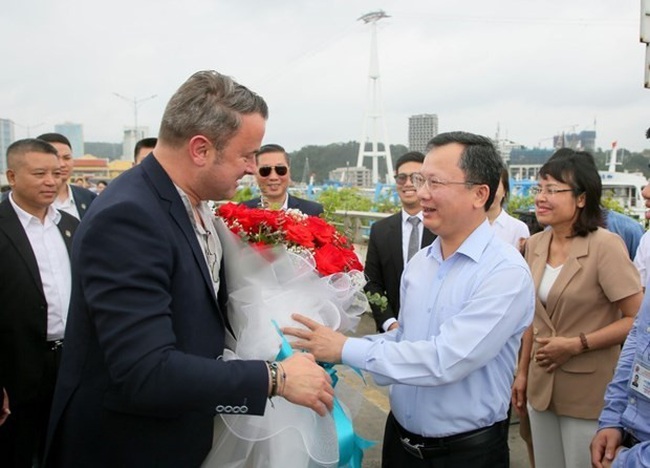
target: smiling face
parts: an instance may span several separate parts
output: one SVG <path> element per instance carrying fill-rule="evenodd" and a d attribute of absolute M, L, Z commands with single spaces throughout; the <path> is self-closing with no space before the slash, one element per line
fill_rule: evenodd
<path fill-rule="evenodd" d="M 464 149 L 463 145 L 456 143 L 452 143 L 433 148 L 427 155 L 421 169 L 422 174 L 426 180 L 433 180 L 441 182 L 437 184 L 425 183 L 417 192 L 423 212 L 423 222 L 424 226 L 439 236 L 442 242 L 449 244 L 448 252 L 455 250 L 480 223 L 484 221 L 486 216 L 484 207 L 490 189 L 485 185 L 465 185 L 466 176 L 459 166 L 459 162 Z"/>
<path fill-rule="evenodd" d="M 269 152 L 258 155 L 257 160 L 257 170 L 255 173 L 256 180 L 263 196 L 268 202 L 275 204 L 283 204 L 285 200 L 287 191 L 291 177 L 290 171 L 286 155 L 282 152 Z M 273 168 L 270 172 L 268 176 L 264 177 L 258 172 L 263 167 L 269 167 Z M 279 175 L 275 169 L 276 166 L 282 166 L 287 168 L 287 172 L 283 175 Z"/>
<path fill-rule="evenodd" d="M 557 230 L 561 228 L 566 228 L 571 229 L 579 214 L 580 209 L 585 206 L 585 198 L 584 194 L 576 196 L 572 190 L 559 192 L 552 195 L 548 194 L 548 189 L 564 190 L 573 188 L 569 184 L 559 181 L 551 176 L 547 176 L 539 179 L 539 186 L 542 190 L 535 198 L 536 219 L 541 225 L 550 226 Z"/>
<path fill-rule="evenodd" d="M 403 208 L 408 214 L 413 215 L 421 211 L 420 203 L 417 195 L 417 191 L 413 185 L 410 177 L 407 177 L 405 183 L 400 186 L 399 182 L 396 186 L 397 193 L 399 197 Z M 413 173 L 419 173 L 422 167 L 422 163 L 413 161 L 402 163 L 396 170 L 396 175 L 403 174 L 409 175 Z"/>
<path fill-rule="evenodd" d="M 59 160 L 55 154 L 36 152 L 26 152 L 12 169 L 7 170 L 7 177 L 12 189 L 12 196 L 17 205 L 27 212 L 42 219 L 49 206 L 56 198 L 58 187 L 61 182 L 61 172 Z"/>
<path fill-rule="evenodd" d="M 236 192 L 239 180 L 246 174 L 253 174 L 255 167 L 255 155 L 260 146 L 264 134 L 266 121 L 260 114 L 241 115 L 241 125 L 235 134 L 222 149 L 218 150 L 210 143 L 206 162 L 198 177 L 196 191 L 201 200 L 222 200 L 232 198 Z"/>

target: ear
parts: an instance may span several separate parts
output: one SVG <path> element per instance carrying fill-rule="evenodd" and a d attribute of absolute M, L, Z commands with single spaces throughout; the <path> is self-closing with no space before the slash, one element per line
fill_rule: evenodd
<path fill-rule="evenodd" d="M 586 203 L 586 197 L 585 193 L 580 193 L 582 194 L 578 195 L 576 203 L 578 208 L 584 208 L 584 207 Z"/>
<path fill-rule="evenodd" d="M 475 207 L 480 208 L 484 208 L 487 202 L 490 192 L 489 186 L 485 184 L 481 184 L 473 186 L 475 190 Z"/>
<path fill-rule="evenodd" d="M 7 169 L 6 173 L 6 177 L 10 186 L 13 188 L 15 184 L 15 174 L 14 170 L 10 169 Z"/>
<path fill-rule="evenodd" d="M 195 165 L 199 167 L 203 167 L 207 162 L 209 158 L 208 154 L 210 149 L 213 145 L 205 136 L 201 135 L 196 135 L 190 139 L 188 145 L 188 149 L 190 156 L 190 158 Z"/>

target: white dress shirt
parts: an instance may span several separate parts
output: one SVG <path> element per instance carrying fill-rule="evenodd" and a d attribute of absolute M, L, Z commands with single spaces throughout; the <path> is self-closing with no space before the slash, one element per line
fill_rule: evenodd
<path fill-rule="evenodd" d="M 650 268 L 650 230 L 642 236 L 634 258 L 634 263 L 638 270 L 640 274 L 642 286 L 646 287 L 646 283 L 648 280 L 648 273 L 647 273 Z"/>
<path fill-rule="evenodd" d="M 57 227 L 62 215 L 50 204 L 43 223 L 39 219 L 20 208 L 13 200 L 13 194 L 10 194 L 9 199 L 27 236 L 37 262 L 44 293 L 48 305 L 47 316 L 47 341 L 62 339 L 64 334 L 71 294 L 71 269 L 69 255 L 61 233 Z"/>
<path fill-rule="evenodd" d="M 79 212 L 77 208 L 72 189 L 67 184 L 67 198 L 62 201 L 59 200 L 58 196 L 52 204 L 54 208 L 65 212 L 73 216 L 80 221 L 80 216 Z"/>
<path fill-rule="evenodd" d="M 512 216 L 502 209 L 500 214 L 497 217 L 492 224 L 492 226 L 499 238 L 512 245 L 519 251 L 519 242 L 521 238 L 526 239 L 530 237 L 530 232 L 528 226 L 522 221 Z"/>
<path fill-rule="evenodd" d="M 398 422 L 407 430 L 425 437 L 443 437 L 486 427 L 507 418 L 515 365 L 522 335 L 533 319 L 535 294 L 532 276 L 523 256 L 496 236 L 486 219 L 463 243 L 453 255 L 443 261 L 439 237 L 430 246 L 421 250 L 407 263 L 402 277 L 401 290 L 402 303 L 399 315 L 399 327 L 389 332 L 363 338 L 349 338 L 343 347 L 342 356 L 343 363 L 369 371 L 379 385 L 392 385 L 390 396 L 391 409 Z"/>

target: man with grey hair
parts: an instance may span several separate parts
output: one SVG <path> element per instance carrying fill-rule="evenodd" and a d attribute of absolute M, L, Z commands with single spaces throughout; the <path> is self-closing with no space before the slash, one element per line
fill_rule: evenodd
<path fill-rule="evenodd" d="M 503 164 L 489 138 L 464 132 L 451 132 L 437 135 L 429 142 L 429 151 L 419 172 L 410 176 L 422 207 L 424 226 L 438 236 L 430 246 L 417 252 L 406 265 L 402 276 L 398 328 L 379 335 L 362 338 L 348 338 L 301 316 L 293 317 L 311 330 L 289 328 L 284 332 L 300 339 L 293 346 L 312 352 L 319 360 L 343 363 L 369 371 L 379 385 L 392 385 L 390 396 L 391 412 L 386 423 L 381 464 L 385 468 L 448 466 L 474 468 L 509 467 L 507 436 L 507 415 L 516 359 L 522 335 L 532 321 L 534 309 L 534 287 L 529 269 L 520 253 L 496 236 L 485 214 L 494 200 Z"/>
<path fill-rule="evenodd" d="M 211 448 L 215 413 L 263 414 L 268 397 L 280 396 L 325 415 L 334 402 L 330 379 L 309 354 L 296 355 L 282 362 L 282 367 L 265 361 L 221 360 L 228 326 L 221 246 L 206 200 L 220 200 L 234 196 L 240 177 L 253 172 L 268 113 L 264 99 L 215 70 L 194 73 L 172 96 L 163 115 L 158 142 L 151 156 L 109 185 L 79 228 L 73 250 L 73 293 L 66 336 L 66 349 L 55 394 L 48 437 L 50 467 L 115 467 L 119 466 L 198 467 Z"/>

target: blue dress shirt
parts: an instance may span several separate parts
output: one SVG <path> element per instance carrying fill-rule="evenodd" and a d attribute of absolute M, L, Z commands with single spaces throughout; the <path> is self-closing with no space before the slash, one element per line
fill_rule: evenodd
<path fill-rule="evenodd" d="M 630 389 L 633 362 L 636 358 L 643 359 L 646 363 L 650 361 L 650 295 L 646 294 L 633 328 L 627 338 L 619 359 L 614 378 L 607 388 L 605 396 L 605 404 L 599 420 L 599 430 L 607 427 L 624 428 L 642 442 L 629 449 L 623 449 L 616 457 L 612 466 L 616 468 L 650 466 L 650 400 L 637 392 Z"/>
<path fill-rule="evenodd" d="M 401 283 L 402 302 L 397 329 L 380 335 L 347 339 L 341 357 L 344 363 L 370 372 L 378 385 L 392 385 L 390 395 L 391 409 L 398 422 L 409 431 L 427 437 L 442 437 L 486 427 L 506 419 L 516 359 L 522 334 L 532 321 L 534 310 L 534 285 L 529 269 L 521 254 L 510 245 L 497 238 L 486 220 L 468 237 L 454 254 L 443 261 L 439 237 L 430 247 L 420 250 L 405 267 Z"/>

